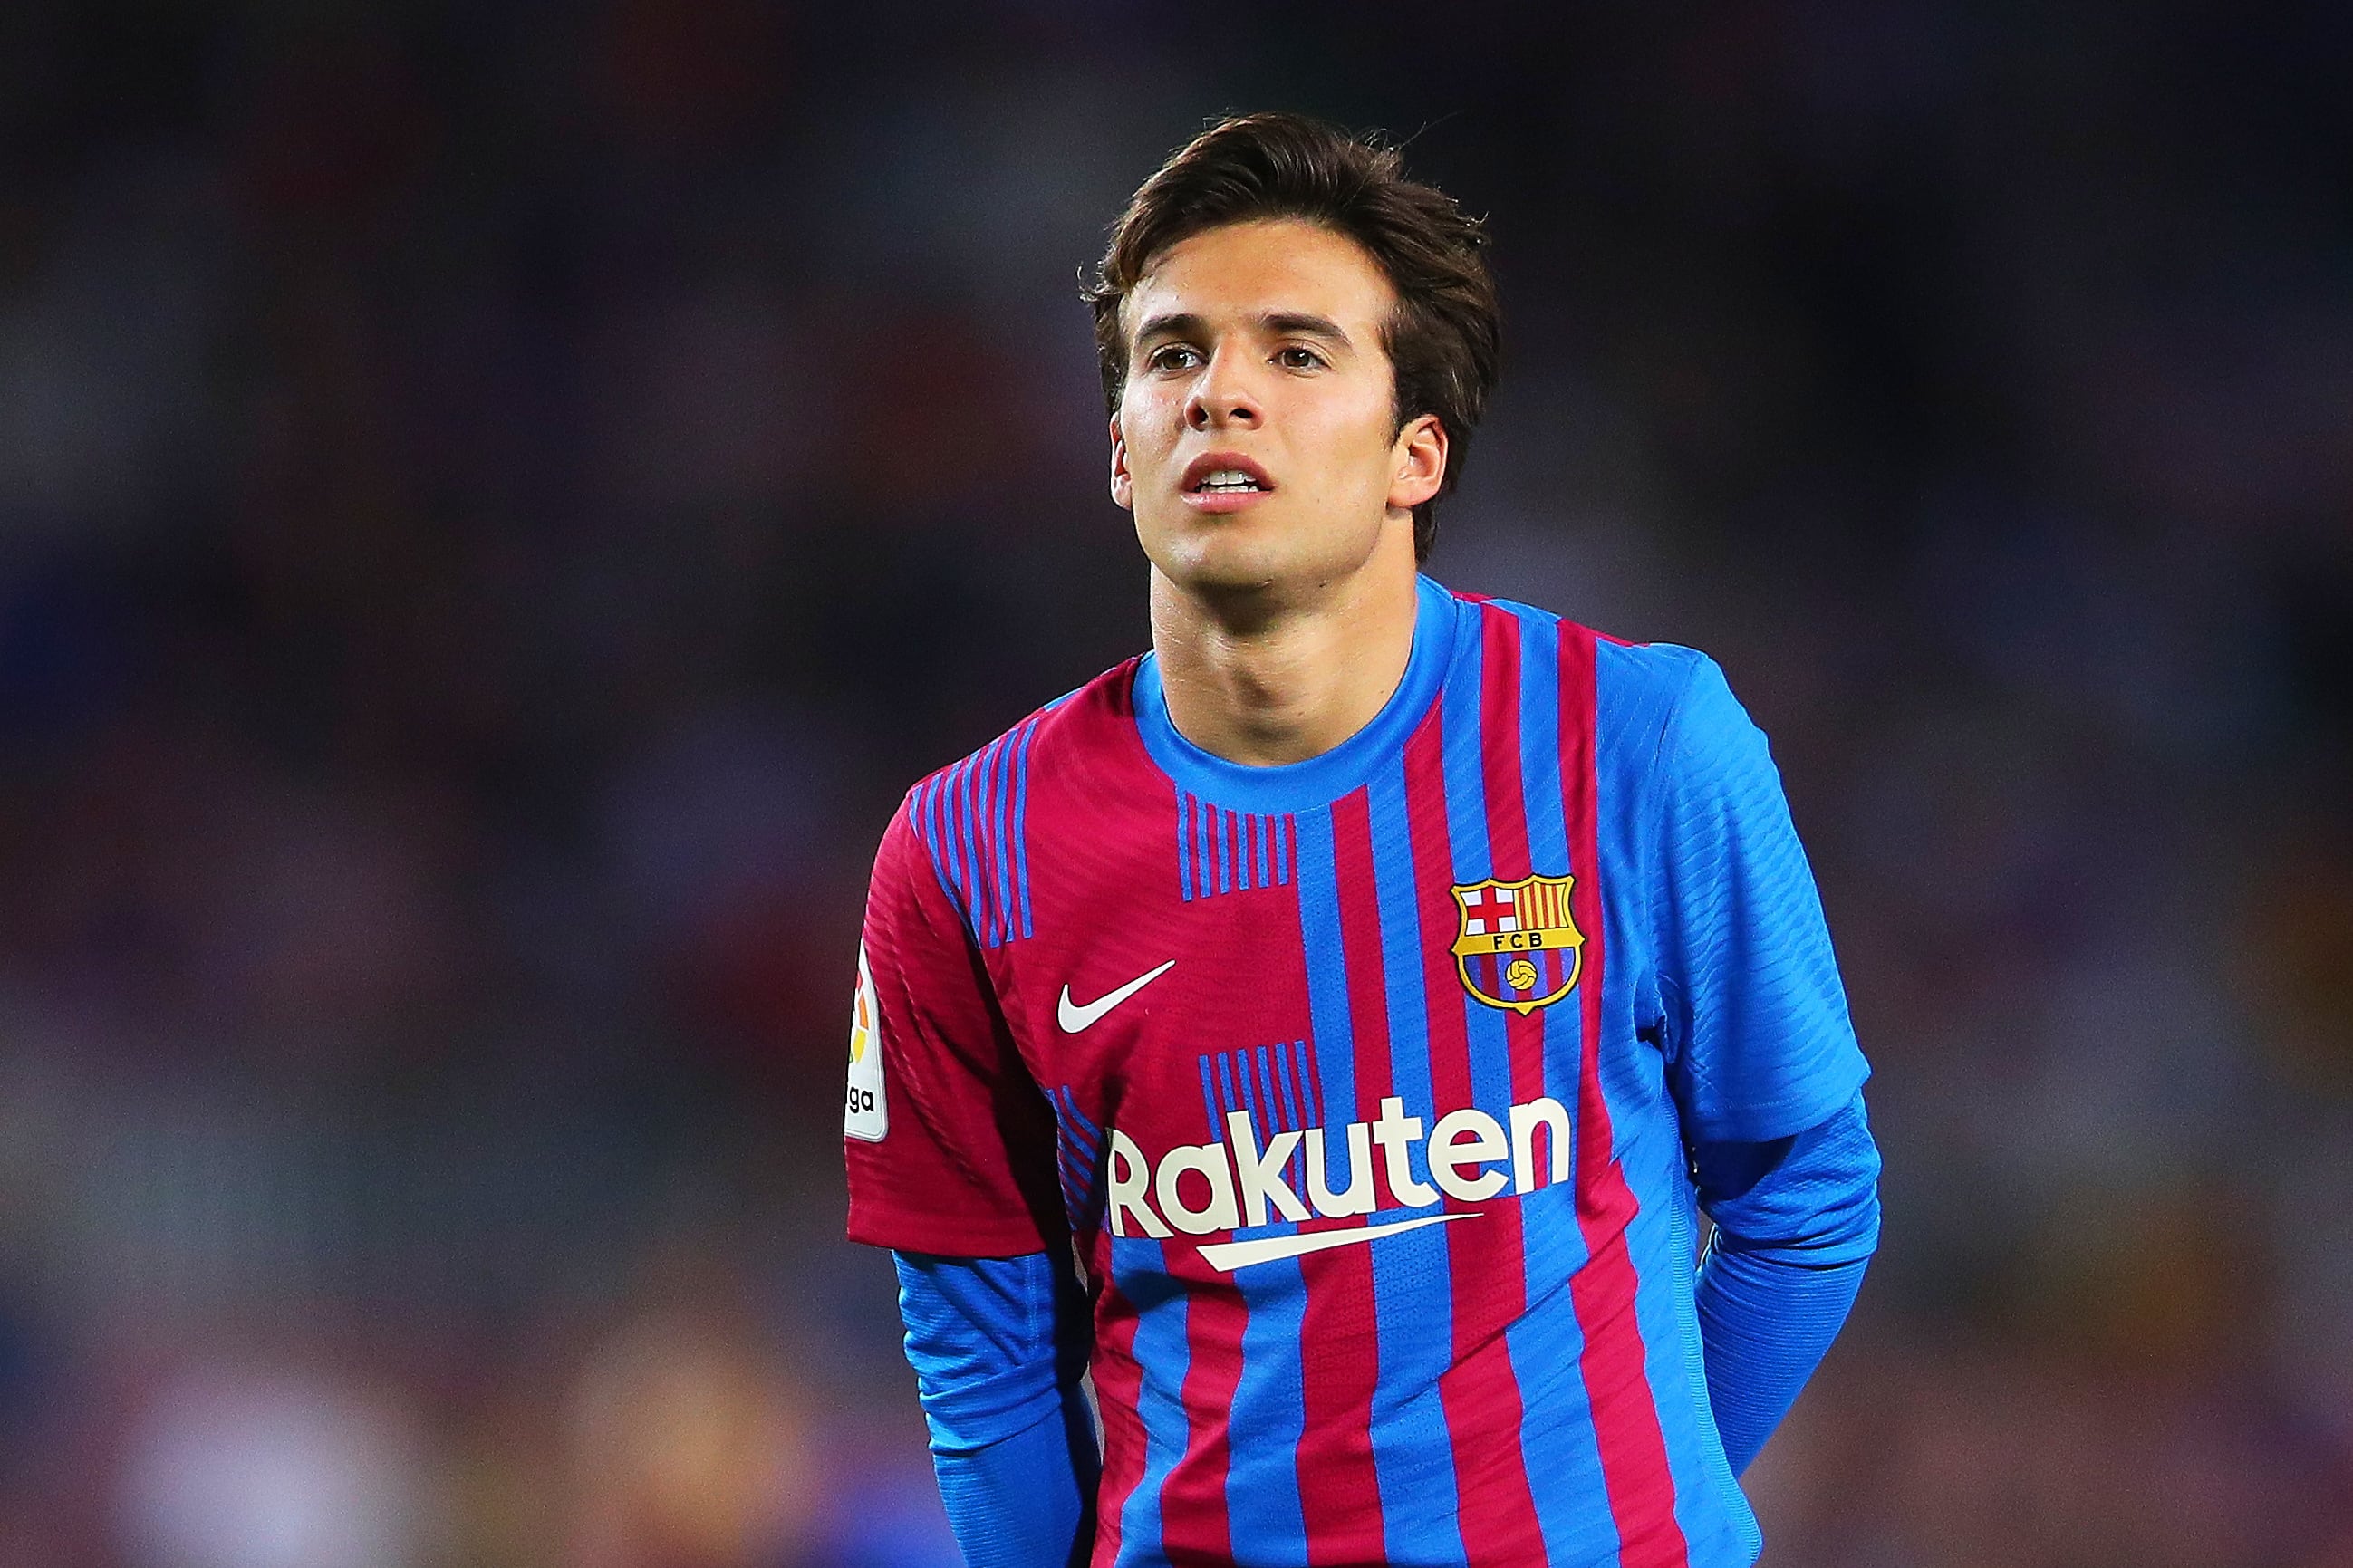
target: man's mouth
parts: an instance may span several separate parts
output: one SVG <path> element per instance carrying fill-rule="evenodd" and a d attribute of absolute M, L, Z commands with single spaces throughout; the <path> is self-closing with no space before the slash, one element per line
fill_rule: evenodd
<path fill-rule="evenodd" d="M 1245 454 L 1230 451 L 1202 453 L 1187 465 L 1179 488 L 1195 506 L 1224 504 L 1228 507 L 1245 502 L 1249 498 L 1272 491 L 1277 487 L 1262 467 Z"/>

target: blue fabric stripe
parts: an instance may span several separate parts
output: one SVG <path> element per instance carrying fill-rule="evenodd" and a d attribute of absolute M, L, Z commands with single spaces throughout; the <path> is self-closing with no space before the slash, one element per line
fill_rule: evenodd
<path fill-rule="evenodd" d="M 1198 1058 L 1204 1098 L 1205 1110 L 1209 1124 L 1213 1130 L 1220 1125 L 1223 1109 L 1214 1080 L 1211 1065 L 1211 1058 L 1207 1054 Z"/>
<path fill-rule="evenodd" d="M 1373 1394 L 1372 1445 L 1384 1515 L 1386 1552 L 1397 1562 L 1460 1562 L 1466 1552 L 1452 1506 L 1457 1494 L 1451 1445 L 1436 1384 L 1451 1360 L 1451 1269 L 1443 1226 L 1427 1228 L 1371 1247 L 1380 1375 Z M 1425 1137 L 1435 1118 L 1415 872 L 1400 751 L 1369 782 L 1370 829 L 1394 1093 L 1404 1101 L 1406 1115 L 1422 1118 Z M 1428 1181 L 1424 1144 L 1411 1145 L 1415 1176 Z"/>
<path fill-rule="evenodd" d="M 1231 1430 L 1248 1438 L 1231 1443 L 1226 1491 L 1229 1526 L 1238 1554 L 1248 1553 L 1249 1560 L 1305 1563 L 1309 1556 L 1298 1480 L 1296 1450 L 1305 1425 L 1301 1346 L 1305 1297 L 1302 1261 L 1293 1258 L 1257 1265 L 1240 1272 L 1235 1279 L 1248 1311 L 1241 1341 L 1242 1368 L 1232 1404 Z M 1293 1233 L 1296 1226 L 1280 1221 L 1251 1234 L 1267 1236 Z"/>
<path fill-rule="evenodd" d="M 1230 1431 L 1240 1436 L 1230 1446 L 1226 1491 L 1229 1527 L 1239 1552 L 1271 1554 L 1276 1561 L 1306 1561 L 1303 1511 L 1298 1490 L 1296 1448 L 1304 1428 L 1303 1374 L 1299 1348 L 1303 1320 L 1304 1289 L 1300 1261 L 1285 1259 L 1240 1269 L 1232 1279 L 1246 1310 L 1241 1342 L 1242 1365 L 1229 1412 Z M 1263 1146 L 1277 1118 L 1253 1069 L 1253 1051 L 1242 1049 L 1222 1054 L 1231 1065 L 1240 1102 Z M 1278 1217 L 1246 1233 L 1253 1237 L 1293 1234 L 1298 1226 Z"/>
<path fill-rule="evenodd" d="M 1288 1122 L 1287 1130 L 1303 1130 L 1307 1125 L 1293 1069 L 1293 1043 L 1286 1041 L 1279 1044 L 1274 1057 L 1280 1093 L 1279 1098 Z"/>
<path fill-rule="evenodd" d="M 1077 1110 L 1074 1089 L 1063 1085 L 1049 1096 L 1058 1114 L 1058 1163 L 1062 1174 L 1067 1209 L 1077 1224 L 1084 1221 L 1093 1194 L 1098 1145 L 1091 1122 Z"/>
<path fill-rule="evenodd" d="M 939 812 L 939 781 L 935 778 L 925 782 L 917 792 L 915 815 L 923 834 L 934 875 L 950 902 L 960 910 L 960 901 L 947 870 L 947 860 Z"/>
<path fill-rule="evenodd" d="M 1187 794 L 1188 810 L 1186 829 L 1186 843 L 1187 858 L 1192 869 L 1193 897 L 1198 898 L 1206 894 L 1202 866 L 1201 821 L 1203 808 L 1198 798 Z"/>
<path fill-rule="evenodd" d="M 965 797 L 968 815 L 964 835 L 964 845 L 971 868 L 968 891 L 982 943 L 995 946 L 992 916 L 992 894 L 987 852 L 987 767 L 990 749 L 985 748 L 962 763 Z"/>
<path fill-rule="evenodd" d="M 969 832 L 965 795 L 965 781 L 969 770 L 967 763 L 960 763 L 951 769 L 944 783 L 945 838 L 950 851 L 951 874 L 958 889 L 959 900 L 976 942 L 982 939 L 971 895 L 973 877 L 966 858 Z"/>
<path fill-rule="evenodd" d="M 965 849 L 971 869 L 970 885 L 976 915 L 981 921 L 985 942 L 992 937 L 989 920 L 993 900 L 986 844 L 987 834 L 987 752 L 965 763 L 965 795 L 968 815 L 965 834 Z"/>
<path fill-rule="evenodd" d="M 1190 861 L 1188 837 L 1191 811 L 1191 796 L 1178 785 L 1176 790 L 1176 852 L 1180 898 L 1187 902 L 1193 899 L 1189 870 Z"/>
<path fill-rule="evenodd" d="M 1218 878 L 1217 824 L 1219 807 L 1203 800 L 1199 807 L 1198 825 L 1202 889 L 1204 896 L 1213 896 L 1219 891 Z"/>
<path fill-rule="evenodd" d="M 1015 923 L 1011 893 L 1013 872 L 1008 851 L 1010 804 L 1010 737 L 993 743 L 988 752 L 988 817 L 992 853 L 992 939 L 998 945 L 1012 937 Z"/>
<path fill-rule="evenodd" d="M 1297 876 L 1314 1062 L 1324 1098 L 1324 1115 L 1345 1121 L 1359 1117 L 1354 1075 L 1354 1048 L 1346 974 L 1343 957 L 1332 820 L 1329 808 L 1297 814 Z M 1345 1138 L 1326 1141 L 1326 1179 L 1333 1191 L 1344 1190 L 1350 1181 Z"/>
<path fill-rule="evenodd" d="M 1145 1430 L 1145 1450 L 1144 1473 L 1121 1510 L 1122 1559 L 1147 1563 L 1163 1560 L 1162 1487 L 1186 1449 L 1189 1429 L 1180 1394 L 1189 1363 L 1185 1296 L 1168 1272 L 1164 1243 L 1146 1237 L 1112 1237 L 1113 1278 L 1139 1311 L 1133 1352 L 1140 1373 L 1136 1414 Z"/>
<path fill-rule="evenodd" d="M 1018 745 L 1012 833 L 1018 892 L 1020 923 L 1019 935 L 1026 940 L 1034 934 L 1031 911 L 1027 833 L 1028 770 L 1030 749 L 1041 720 L 1033 717 L 1022 729 Z"/>
<path fill-rule="evenodd" d="M 1303 1131 L 1307 1125 L 1293 1065 L 1295 1042 L 1285 1041 L 1277 1043 L 1272 1053 L 1276 1084 L 1276 1102 L 1280 1108 L 1283 1131 Z M 1295 1150 L 1284 1167 L 1287 1179 L 1295 1192 L 1303 1192 L 1303 1147 Z"/>
<path fill-rule="evenodd" d="M 1531 871 L 1552 876 L 1583 870 L 1570 865 L 1562 790 L 1559 696 L 1560 650 L 1558 622 L 1553 617 L 1513 605 L 1521 630 L 1521 765 L 1528 807 Z"/>
<path fill-rule="evenodd" d="M 1216 893 L 1214 837 L 1215 807 L 1196 796 L 1194 827 L 1197 896 L 1206 898 Z"/>
<path fill-rule="evenodd" d="M 1307 1043 L 1303 1040 L 1295 1044 L 1303 1111 L 1307 1120 L 1304 1125 L 1320 1126 L 1324 1120 L 1324 1108 L 1321 1089 L 1309 1054 Z"/>
<path fill-rule="evenodd" d="M 910 819 L 924 843 L 927 858 L 936 880 L 954 905 L 955 898 L 953 889 L 942 870 L 941 848 L 931 809 L 933 782 L 927 780 L 916 786 L 910 797 L 909 805 Z"/>
<path fill-rule="evenodd" d="M 1253 1048 L 1251 1057 L 1259 1106 L 1263 1110 L 1264 1121 L 1261 1132 L 1262 1142 L 1271 1139 L 1274 1132 L 1282 1128 L 1282 1117 L 1280 1101 L 1275 1098 L 1269 1047 L 1261 1045 Z"/>
<path fill-rule="evenodd" d="M 935 780 L 932 800 L 936 864 L 961 919 L 971 928 L 971 915 L 959 870 L 953 812 L 954 770 Z"/>

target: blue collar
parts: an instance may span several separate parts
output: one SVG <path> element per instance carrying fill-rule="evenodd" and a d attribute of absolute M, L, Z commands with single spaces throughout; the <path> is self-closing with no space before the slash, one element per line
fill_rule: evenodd
<path fill-rule="evenodd" d="M 1238 763 L 1204 751 L 1179 733 L 1169 720 L 1155 656 L 1147 653 L 1138 663 L 1132 694 L 1141 738 L 1151 758 L 1176 784 L 1195 796 L 1228 809 L 1269 816 L 1320 809 L 1368 782 L 1384 761 L 1395 755 L 1432 702 L 1444 680 L 1463 623 L 1458 600 L 1431 578 L 1418 578 L 1419 612 L 1409 664 L 1398 687 L 1371 721 L 1333 749 L 1298 763 L 1264 766 Z"/>

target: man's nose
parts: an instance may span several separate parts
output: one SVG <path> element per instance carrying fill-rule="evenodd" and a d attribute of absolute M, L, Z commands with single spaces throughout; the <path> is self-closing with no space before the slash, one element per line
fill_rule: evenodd
<path fill-rule="evenodd" d="M 1187 397 L 1185 412 L 1188 426 L 1198 431 L 1229 423 L 1257 424 L 1262 416 L 1261 406 L 1241 369 L 1240 357 L 1221 350 L 1208 361 Z"/>

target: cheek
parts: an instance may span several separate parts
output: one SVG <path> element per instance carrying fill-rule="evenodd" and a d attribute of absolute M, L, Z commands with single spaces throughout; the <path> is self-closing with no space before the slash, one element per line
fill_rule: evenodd
<path fill-rule="evenodd" d="M 1393 439 L 1387 404 L 1376 407 L 1368 405 L 1322 409 L 1313 429 L 1306 432 L 1317 450 L 1327 455 L 1324 467 L 1327 482 L 1355 490 L 1385 493 L 1389 484 Z"/>
<path fill-rule="evenodd" d="M 1156 451 L 1164 451 L 1171 445 L 1178 422 L 1177 410 L 1169 398 L 1156 396 L 1131 385 L 1123 395 L 1120 412 L 1121 423 L 1132 457 L 1146 456 Z"/>

